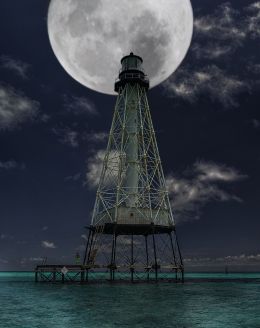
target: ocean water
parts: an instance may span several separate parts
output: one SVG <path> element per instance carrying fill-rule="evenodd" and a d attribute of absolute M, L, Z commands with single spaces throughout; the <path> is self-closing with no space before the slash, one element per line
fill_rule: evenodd
<path fill-rule="evenodd" d="M 84 328 L 101 327 L 108 328 L 112 327 L 173 328 L 260 328 L 260 274 L 255 273 L 249 274 L 186 274 L 186 280 L 184 284 L 178 283 L 139 284 L 113 285 L 109 284 L 97 285 L 67 285 L 39 283 L 35 285 L 33 273 L 0 272 L 0 328 Z"/>

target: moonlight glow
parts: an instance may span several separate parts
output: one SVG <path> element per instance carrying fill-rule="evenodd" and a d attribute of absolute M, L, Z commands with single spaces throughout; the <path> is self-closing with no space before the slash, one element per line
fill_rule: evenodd
<path fill-rule="evenodd" d="M 55 54 L 66 71 L 75 79 L 82 84 L 92 89 L 103 93 L 114 94 L 113 87 L 113 81 L 118 75 L 121 57 L 132 51 L 143 57 L 145 70 L 150 79 L 151 87 L 158 85 L 172 74 L 183 60 L 190 45 L 193 28 L 193 17 L 191 5 L 189 0 L 84 0 L 52 0 L 49 8 L 48 19 L 48 28 L 50 41 Z"/>

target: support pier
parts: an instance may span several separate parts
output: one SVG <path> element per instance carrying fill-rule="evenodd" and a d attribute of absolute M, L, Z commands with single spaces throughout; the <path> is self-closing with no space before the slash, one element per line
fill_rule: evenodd
<path fill-rule="evenodd" d="M 122 265 L 115 266 L 107 265 L 102 266 L 94 265 L 37 265 L 34 271 L 35 275 L 35 283 L 42 283 L 65 284 L 80 284 L 103 283 L 107 282 L 111 283 L 146 283 L 167 282 L 184 282 L 183 269 L 176 267 L 172 267 L 171 270 L 176 273 L 167 277 L 158 277 L 154 266 L 143 267 L 133 264 L 128 266 Z"/>

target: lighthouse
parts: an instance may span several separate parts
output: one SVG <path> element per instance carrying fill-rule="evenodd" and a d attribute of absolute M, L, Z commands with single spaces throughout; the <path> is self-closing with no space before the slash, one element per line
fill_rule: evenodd
<path fill-rule="evenodd" d="M 114 89 L 117 95 L 111 128 L 105 153 L 90 226 L 83 262 L 86 272 L 87 281 L 96 275 L 112 281 L 129 279 L 134 282 L 135 280 L 158 281 L 166 277 L 183 280 L 184 267 L 177 237 L 174 218 L 166 187 L 162 164 L 157 144 L 155 131 L 153 127 L 147 96 L 149 88 L 149 80 L 143 69 L 143 59 L 139 56 L 131 53 L 121 59 L 121 67 Z"/>

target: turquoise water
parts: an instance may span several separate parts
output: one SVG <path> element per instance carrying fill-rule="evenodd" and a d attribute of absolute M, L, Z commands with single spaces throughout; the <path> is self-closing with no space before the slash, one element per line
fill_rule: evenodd
<path fill-rule="evenodd" d="M 170 328 L 219 328 L 223 327 L 260 328 L 260 274 L 220 274 L 194 273 L 186 274 L 186 284 L 162 283 L 158 284 L 112 285 L 107 284 L 101 285 L 78 285 L 34 284 L 32 273 L 11 273 L 0 273 L 0 328 L 45 328 L 50 327 L 55 328 L 130 327 L 151 328 L 155 327 Z"/>

